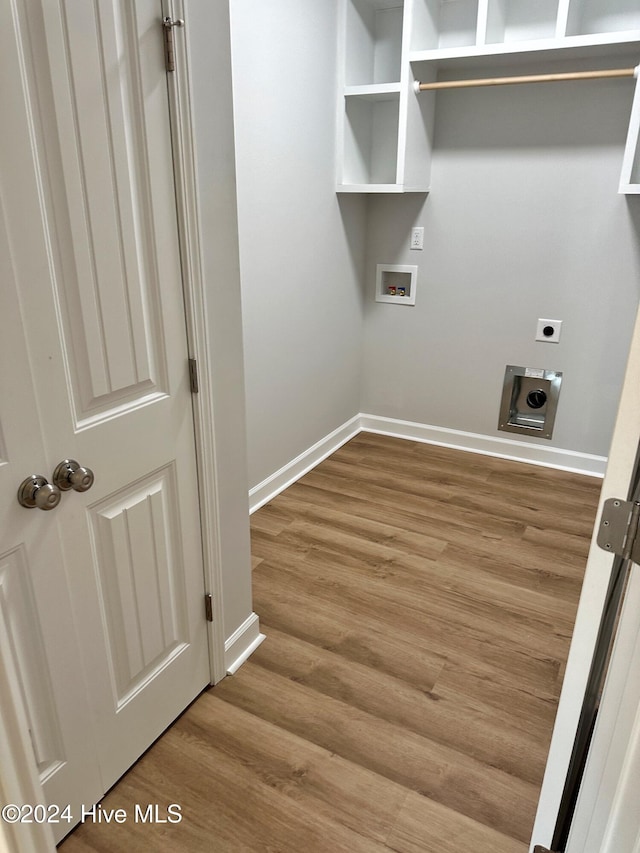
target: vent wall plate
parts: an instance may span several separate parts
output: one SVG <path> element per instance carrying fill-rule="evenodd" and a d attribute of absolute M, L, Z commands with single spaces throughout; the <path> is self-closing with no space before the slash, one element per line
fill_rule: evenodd
<path fill-rule="evenodd" d="M 500 409 L 498 429 L 504 431 L 551 439 L 554 425 L 562 377 L 561 372 L 535 368 L 530 368 L 508 365 L 505 372 Z"/>

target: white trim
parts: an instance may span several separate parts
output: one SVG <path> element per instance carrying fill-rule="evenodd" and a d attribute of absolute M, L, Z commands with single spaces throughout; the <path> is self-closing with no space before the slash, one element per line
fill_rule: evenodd
<path fill-rule="evenodd" d="M 513 440 L 495 436 L 490 436 L 361 413 L 360 422 L 363 431 L 428 443 L 510 460 L 522 462 L 603 478 L 608 458 L 600 456 Z"/>
<path fill-rule="evenodd" d="M 259 617 L 253 612 L 245 621 L 228 639 L 225 643 L 225 663 L 227 675 L 233 675 L 266 638 L 259 630 Z"/>
<path fill-rule="evenodd" d="M 249 491 L 250 512 L 252 513 L 271 500 L 291 485 L 361 431 L 360 420 L 361 415 L 357 415 L 352 418 L 319 441 Z"/>
<path fill-rule="evenodd" d="M 485 455 L 602 478 L 607 464 L 607 457 L 600 456 L 513 440 L 362 413 L 342 425 L 257 485 L 249 490 L 250 513 L 254 512 L 267 503 L 311 470 L 341 446 L 361 432 L 367 432 L 442 446 Z"/>
<path fill-rule="evenodd" d="M 213 621 L 208 624 L 210 675 L 212 685 L 221 680 L 225 674 L 223 602 L 221 568 L 219 503 L 213 394 L 208 355 L 210 348 L 203 266 L 193 120 L 188 26 L 184 31 L 184 39 L 175 39 L 176 72 L 167 76 L 170 106 L 175 178 L 189 357 L 197 357 L 199 392 L 192 395 L 201 518 L 205 592 L 212 594 Z M 184 18 L 183 0 L 164 0 L 163 14 Z"/>
<path fill-rule="evenodd" d="M 601 699 L 599 711 L 566 848 L 567 853 L 580 853 L 587 850 L 610 851 L 630 851 L 634 845 L 616 840 L 617 836 L 631 825 L 633 834 L 637 833 L 636 807 L 637 789 L 634 783 L 640 762 L 638 739 L 640 732 L 640 626 L 636 617 L 640 607 L 640 579 L 635 568 L 631 573 L 619 622 L 619 626 Z"/>

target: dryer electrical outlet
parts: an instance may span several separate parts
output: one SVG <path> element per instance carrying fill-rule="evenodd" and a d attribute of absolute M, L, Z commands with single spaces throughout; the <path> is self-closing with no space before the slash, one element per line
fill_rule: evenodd
<path fill-rule="evenodd" d="M 542 319 L 538 319 L 537 323 L 536 336 L 535 340 L 537 341 L 555 343 L 559 343 L 562 324 L 562 320 Z"/>

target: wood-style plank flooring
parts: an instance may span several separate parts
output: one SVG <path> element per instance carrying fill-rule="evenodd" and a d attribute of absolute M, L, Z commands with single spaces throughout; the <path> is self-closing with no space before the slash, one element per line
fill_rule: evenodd
<path fill-rule="evenodd" d="M 62 853 L 141 851 L 316 853 L 525 853 L 529 840 L 601 485 L 596 479 L 363 432 L 252 517 L 255 608 L 268 639 L 237 674 L 204 693 L 106 796 L 103 808 L 123 807 L 132 815 L 135 803 L 181 804 L 181 824 L 83 824 L 61 846 Z"/>

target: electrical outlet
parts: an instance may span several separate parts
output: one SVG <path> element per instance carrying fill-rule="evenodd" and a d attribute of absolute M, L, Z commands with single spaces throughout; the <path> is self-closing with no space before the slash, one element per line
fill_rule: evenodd
<path fill-rule="evenodd" d="M 411 232 L 410 249 L 415 250 L 423 250 L 424 234 L 424 227 L 414 227 Z"/>
<path fill-rule="evenodd" d="M 562 324 L 562 320 L 543 319 L 539 319 L 537 323 L 536 337 L 535 340 L 538 341 L 559 343 Z"/>

